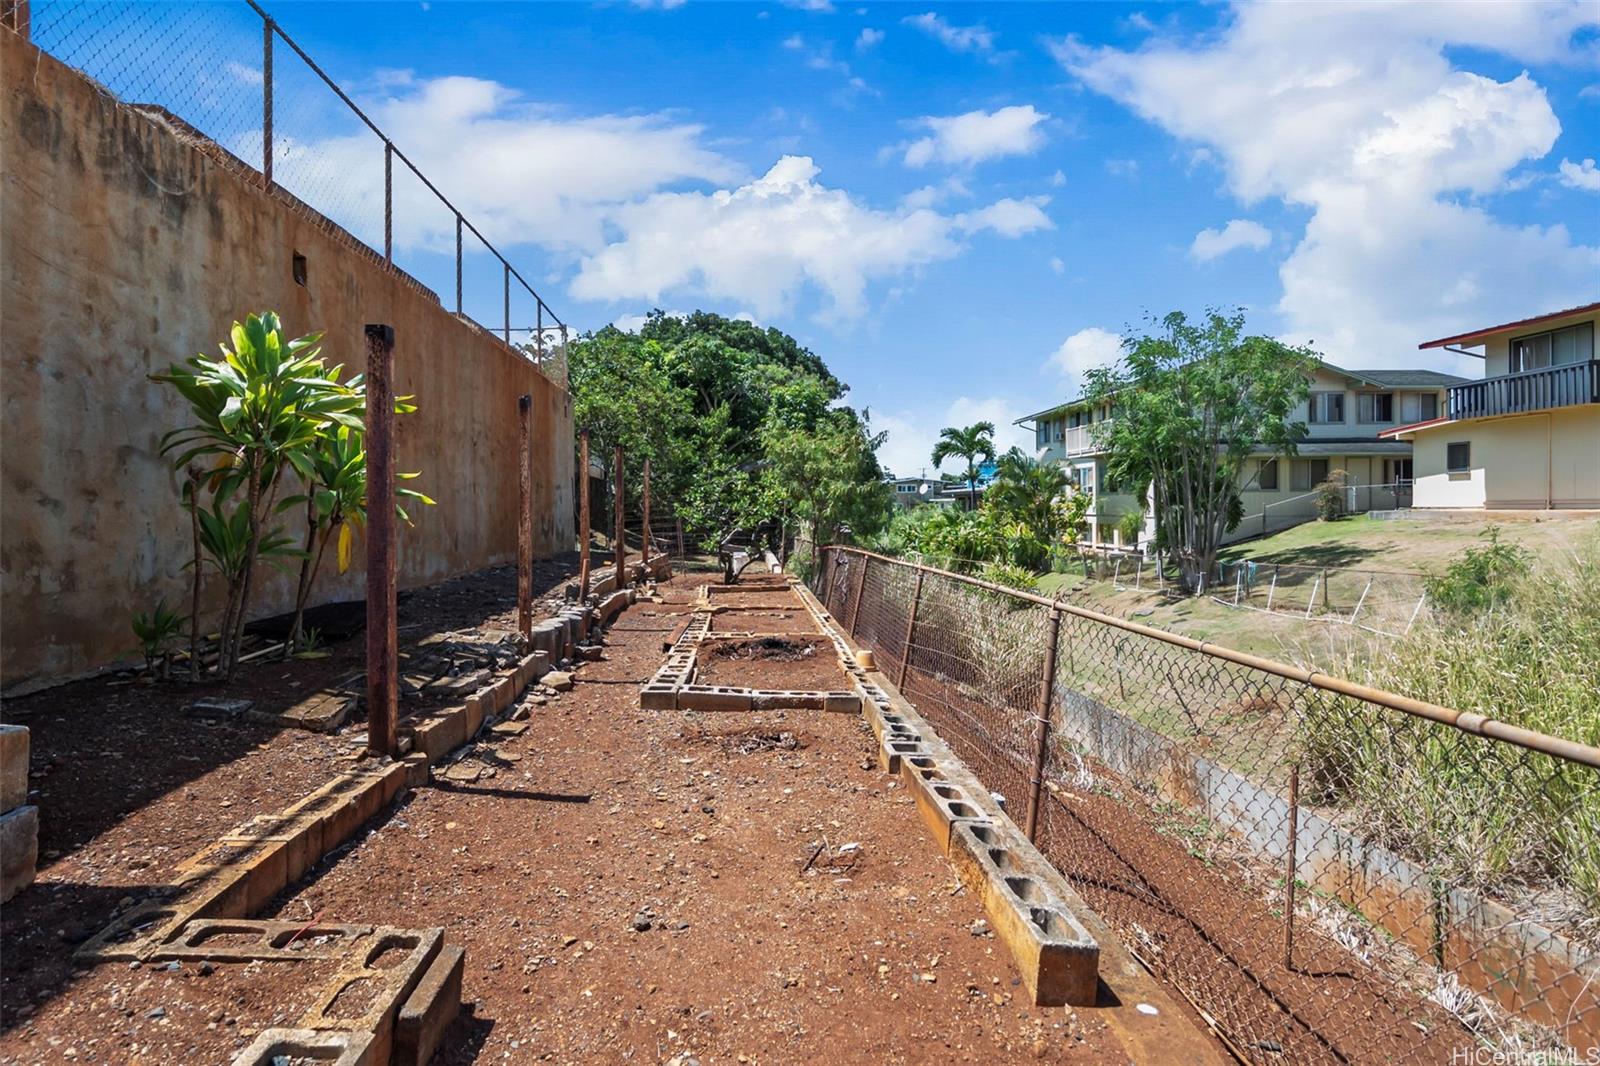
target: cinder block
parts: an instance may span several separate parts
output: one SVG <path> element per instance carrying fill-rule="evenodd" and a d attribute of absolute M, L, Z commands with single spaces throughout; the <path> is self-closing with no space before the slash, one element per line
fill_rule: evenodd
<path fill-rule="evenodd" d="M 427 1066 L 449 1027 L 460 1012 L 465 953 L 461 947 L 447 946 L 442 948 L 401 1008 L 395 1024 L 394 1050 L 391 1062 L 396 1066 Z"/>
<path fill-rule="evenodd" d="M 752 705 L 754 710 L 772 710 L 795 709 L 816 710 L 824 708 L 826 694 L 808 691 L 788 690 L 775 691 L 763 690 L 755 690 L 752 694 Z"/>
<path fill-rule="evenodd" d="M 910 778 L 912 783 L 911 791 L 922 819 L 942 851 L 948 855 L 950 851 L 952 826 L 962 822 L 980 822 L 986 824 L 990 821 L 983 812 L 960 787 L 946 780 L 928 778 L 919 773 L 905 774 L 906 760 L 901 761 L 902 776 Z"/>
<path fill-rule="evenodd" d="M 0 724 L 0 812 L 6 812 L 25 804 L 28 791 L 28 765 L 30 738 L 29 730 L 24 726 Z"/>
<path fill-rule="evenodd" d="M 426 753 L 418 751 L 406 756 L 401 762 L 405 769 L 405 786 L 413 789 L 422 788 L 428 784 L 430 762 Z"/>
<path fill-rule="evenodd" d="M 677 695 L 677 709 L 701 711 L 751 711 L 753 704 L 750 690 L 711 686 L 685 685 L 679 687 Z"/>
<path fill-rule="evenodd" d="M 646 710 L 675 710 L 677 706 L 677 685 L 658 683 L 653 681 L 641 687 L 640 694 L 640 708 Z"/>
<path fill-rule="evenodd" d="M 823 711 L 831 713 L 859 713 L 862 705 L 861 697 L 853 693 L 835 692 L 826 693 L 823 705 Z"/>
<path fill-rule="evenodd" d="M 491 690 L 492 707 L 495 714 L 500 713 L 510 706 L 514 699 L 518 690 L 514 678 L 510 676 L 500 677 Z M 468 737 L 476 735 L 477 729 L 471 727 L 471 722 L 469 718 Z M 481 727 L 482 717 L 477 724 Z"/>
<path fill-rule="evenodd" d="M 343 970 L 319 993 L 316 1004 L 301 1020 L 302 1027 L 319 1030 L 361 1030 L 371 1033 L 377 1062 L 388 1063 L 392 1052 L 396 1021 L 401 1005 L 418 985 L 442 946 L 442 929 L 406 930 L 385 927 L 375 930 L 360 967 Z M 342 994 L 356 986 L 362 986 L 362 992 L 346 1000 Z M 404 953 L 399 959 L 388 958 L 397 950 Z M 372 965 L 384 956 L 383 967 Z"/>
<path fill-rule="evenodd" d="M 22 805 L 0 815 L 0 902 L 8 901 L 34 881 L 38 851 L 38 826 L 39 810 L 37 806 Z"/>
<path fill-rule="evenodd" d="M 1009 948 L 1035 1006 L 1092 1005 L 1097 1001 L 1099 946 L 1059 895 L 1050 889 L 1050 880 L 1057 876 L 1021 834 L 994 824 L 961 823 L 954 827 L 949 855 L 961 882 L 982 901 L 996 936 Z"/>
<path fill-rule="evenodd" d="M 883 744 L 880 752 L 883 769 L 890 774 L 899 774 L 902 758 L 910 756 L 928 756 L 930 752 L 926 745 L 918 741 L 900 741 L 889 737 Z"/>
<path fill-rule="evenodd" d="M 468 696 L 463 705 L 463 737 L 469 739 L 477 733 L 490 712 L 489 708 L 493 701 L 493 685 Z"/>
<path fill-rule="evenodd" d="M 449 711 L 434 720 L 417 725 L 413 732 L 415 749 L 426 754 L 430 762 L 435 762 L 465 742 L 467 718 L 465 708 L 458 708 Z"/>
<path fill-rule="evenodd" d="M 385 1062 L 374 1055 L 373 1038 L 370 1034 L 351 1031 L 285 1029 L 264 1029 L 249 1046 L 232 1059 L 232 1066 L 273 1066 L 280 1062 L 314 1062 L 328 1066 L 384 1066 Z"/>

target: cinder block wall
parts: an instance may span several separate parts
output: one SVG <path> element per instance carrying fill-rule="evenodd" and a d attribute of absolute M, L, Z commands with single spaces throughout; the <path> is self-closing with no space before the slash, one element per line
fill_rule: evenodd
<path fill-rule="evenodd" d="M 252 310 L 277 309 L 292 335 L 325 329 L 324 353 L 356 371 L 365 362 L 364 323 L 389 322 L 396 330 L 396 392 L 415 395 L 420 411 L 398 419 L 398 469 L 423 472 L 414 484 L 439 501 L 436 508 L 411 508 L 416 526 L 400 530 L 401 587 L 425 584 L 516 557 L 517 396 L 534 397 L 535 551 L 545 554 L 570 548 L 574 525 L 571 397 L 500 340 L 445 311 L 432 293 L 297 201 L 262 189 L 254 173 L 101 93 L 89 81 L 9 32 L 0 31 L 0 375 L 3 416 L 0 432 L 0 683 L 11 693 L 107 664 L 135 647 L 128 620 L 161 599 L 186 608 L 190 532 L 174 475 L 158 452 L 159 437 L 187 417 L 174 391 L 146 377 L 195 352 L 214 353 L 232 322 Z M 293 578 L 262 567 L 252 613 L 261 617 L 292 608 Z M 326 559 L 317 600 L 360 597 L 365 587 L 358 561 L 342 579 Z M 306 258 L 306 285 L 294 279 L 295 255 Z M 286 514 L 286 523 L 298 538 L 301 519 Z"/>

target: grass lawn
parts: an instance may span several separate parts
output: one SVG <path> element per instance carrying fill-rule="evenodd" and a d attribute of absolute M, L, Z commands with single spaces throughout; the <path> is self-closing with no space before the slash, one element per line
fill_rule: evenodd
<path fill-rule="evenodd" d="M 1404 575 L 1391 581 L 1376 579 L 1368 603 L 1378 608 L 1377 614 L 1363 613 L 1384 628 L 1401 629 L 1420 588 L 1420 571 L 1440 568 L 1465 549 L 1482 543 L 1481 531 L 1498 524 L 1502 540 L 1528 548 L 1540 564 L 1558 566 L 1581 550 L 1593 551 L 1600 531 L 1600 515 L 1553 516 L 1520 512 L 1499 512 L 1491 514 L 1453 514 L 1385 521 L 1356 517 L 1332 523 L 1312 522 L 1268 537 L 1231 547 L 1221 554 L 1224 561 L 1254 560 L 1261 563 L 1349 569 Z M 1388 638 L 1362 629 L 1326 620 L 1307 620 L 1300 613 L 1267 612 L 1230 607 L 1207 597 L 1167 598 L 1156 592 L 1114 588 L 1109 580 L 1087 581 L 1079 574 L 1044 574 L 1037 583 L 1041 594 L 1063 596 L 1068 601 L 1244 651 L 1303 666 L 1327 668 Z M 1366 588 L 1365 575 L 1336 578 L 1335 595 L 1350 602 L 1356 588 Z M 1285 591 L 1277 602 L 1305 603 L 1311 589 L 1304 584 Z"/>

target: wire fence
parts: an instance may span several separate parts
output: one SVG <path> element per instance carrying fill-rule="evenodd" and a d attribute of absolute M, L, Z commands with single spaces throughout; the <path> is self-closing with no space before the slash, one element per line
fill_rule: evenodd
<path fill-rule="evenodd" d="M 964 576 L 842 547 L 823 548 L 809 584 L 957 752 L 1025 823 L 1041 849 L 1141 960 L 1188 999 L 1244 1062 L 1441 1062 L 1483 1050 L 1545 1062 L 1590 1061 L 1600 1040 L 1600 750 L 1382 692 Z"/>
<path fill-rule="evenodd" d="M 1218 563 L 1210 588 L 1211 599 L 1229 606 L 1352 625 L 1381 634 L 1399 636 L 1409 632 L 1426 603 L 1426 577 L 1419 573 L 1308 566 L 1249 560 Z"/>
<path fill-rule="evenodd" d="M 568 328 L 509 259 L 371 116 L 356 96 L 382 102 L 392 85 L 341 86 L 256 1 L 199 3 L 85 2 L 81 0 L 33 0 L 14 8 L 6 21 L 46 52 L 95 80 L 110 96 L 159 123 L 224 164 L 325 219 L 349 239 L 430 290 L 447 307 L 527 355 L 554 383 L 566 388 Z"/>

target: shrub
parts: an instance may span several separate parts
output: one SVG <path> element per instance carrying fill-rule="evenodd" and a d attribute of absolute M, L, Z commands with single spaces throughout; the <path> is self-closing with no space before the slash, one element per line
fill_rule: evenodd
<path fill-rule="evenodd" d="M 1468 613 L 1499 605 L 1510 596 L 1514 582 L 1528 573 L 1532 556 L 1524 547 L 1500 541 L 1500 526 L 1491 525 L 1480 534 L 1489 543 L 1479 548 L 1469 548 L 1438 573 L 1429 572 L 1425 579 L 1425 589 L 1431 604 L 1449 612 Z"/>
<path fill-rule="evenodd" d="M 147 672 L 155 676 L 158 659 L 161 665 L 160 675 L 167 676 L 169 659 L 167 653 L 168 645 L 179 635 L 185 619 L 180 614 L 168 608 L 165 601 L 161 601 L 152 612 L 135 614 L 130 625 L 140 644 L 140 648 L 145 660 Z"/>
<path fill-rule="evenodd" d="M 1123 514 L 1117 521 L 1117 527 L 1123 543 L 1131 546 L 1136 544 L 1144 528 L 1145 516 L 1142 509 Z"/>
<path fill-rule="evenodd" d="M 983 580 L 1007 587 L 1033 593 L 1036 586 L 1035 575 L 1031 570 L 1010 564 L 993 562 L 983 565 L 977 575 Z"/>
<path fill-rule="evenodd" d="M 1331 471 L 1327 479 L 1314 488 L 1317 517 L 1323 521 L 1333 521 L 1343 517 L 1345 506 L 1345 493 L 1348 482 L 1348 474 L 1343 469 Z"/>

